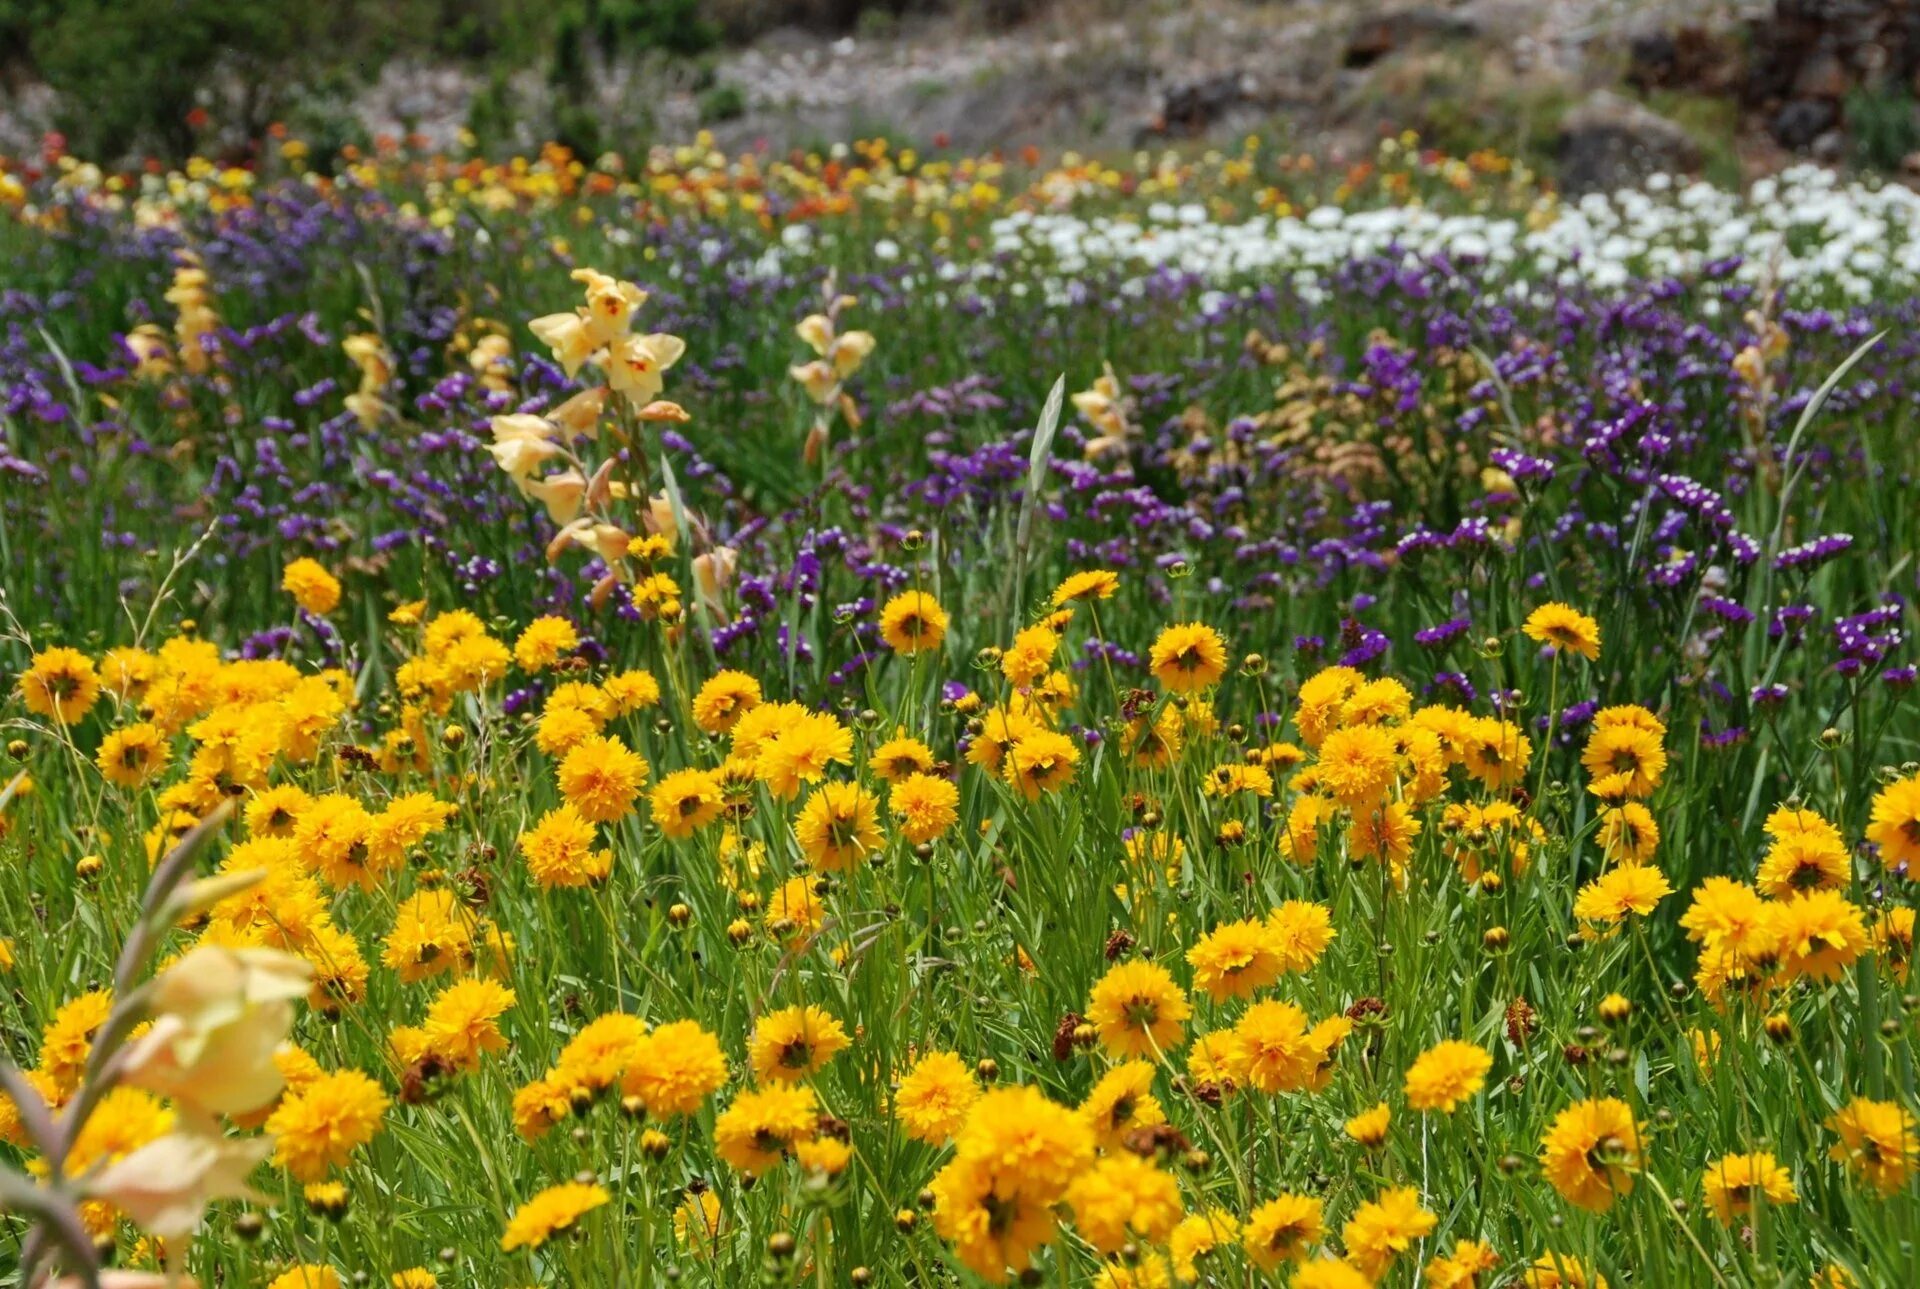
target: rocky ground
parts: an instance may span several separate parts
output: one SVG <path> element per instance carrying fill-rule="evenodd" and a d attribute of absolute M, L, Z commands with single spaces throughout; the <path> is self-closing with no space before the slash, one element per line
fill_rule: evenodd
<path fill-rule="evenodd" d="M 786 28 L 697 64 L 639 63 L 596 69 L 592 94 L 609 143 L 686 139 L 704 125 L 727 147 L 800 147 L 877 132 L 969 150 L 1036 146 L 1114 152 L 1176 140 L 1229 140 L 1255 128 L 1326 157 L 1365 155 L 1382 129 L 1416 128 L 1441 147 L 1493 146 L 1555 165 L 1569 188 L 1611 186 L 1652 168 L 1713 171 L 1726 182 L 1774 169 L 1797 154 L 1837 162 L 1849 156 L 1848 98 L 1863 83 L 1907 92 L 1920 68 L 1920 0 L 1439 0 L 1415 5 L 1387 0 L 1057 0 L 1016 30 L 982 31 L 954 17 L 872 26 L 842 37 Z M 420 133 L 434 146 L 452 145 L 486 82 L 467 68 L 392 65 L 340 109 L 375 134 Z M 522 146 L 534 145 L 553 128 L 552 92 L 536 70 L 506 84 L 507 115 Z M 0 115 L 0 152 L 33 147 L 48 105 L 29 91 Z M 1903 155 L 1898 129 L 1879 145 Z"/>

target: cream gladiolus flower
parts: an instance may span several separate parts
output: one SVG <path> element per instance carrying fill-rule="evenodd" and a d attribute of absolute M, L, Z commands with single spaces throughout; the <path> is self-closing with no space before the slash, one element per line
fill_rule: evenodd
<path fill-rule="evenodd" d="M 664 388 L 663 373 L 680 359 L 686 347 L 682 338 L 664 333 L 622 337 L 610 344 L 607 368 L 609 384 L 617 392 L 625 396 L 637 407 L 654 399 Z"/>
<path fill-rule="evenodd" d="M 569 377 L 575 376 L 581 366 L 588 362 L 601 347 L 584 319 L 575 311 L 535 317 L 528 325 L 533 334 L 552 351 L 553 356 Z"/>
<path fill-rule="evenodd" d="M 539 480 L 525 480 L 520 482 L 521 491 L 526 495 L 542 502 L 554 523 L 565 526 L 579 516 L 587 488 L 587 479 L 577 470 L 568 470 Z"/>
<path fill-rule="evenodd" d="M 507 414 L 493 417 L 490 426 L 495 441 L 485 447 L 504 471 L 517 480 L 529 479 L 541 465 L 561 453 L 562 449 L 552 438 L 557 428 L 543 417 L 524 414 Z"/>
<path fill-rule="evenodd" d="M 826 361 L 816 359 L 805 364 L 789 367 L 790 377 L 802 386 L 808 398 L 817 405 L 824 407 L 834 403 L 839 391 L 840 378 Z"/>
<path fill-rule="evenodd" d="M 596 387 L 576 394 L 552 410 L 549 418 L 568 433 L 597 439 L 600 419 L 604 411 L 606 392 L 605 387 Z"/>
<path fill-rule="evenodd" d="M 618 280 L 592 269 L 584 268 L 573 271 L 571 277 L 587 287 L 586 325 L 599 348 L 627 335 L 633 314 L 646 302 L 647 294 L 632 283 Z"/>
<path fill-rule="evenodd" d="M 128 1049 L 125 1082 L 169 1098 L 183 1111 L 209 1121 L 215 1116 L 243 1114 L 263 1107 L 279 1094 L 285 1082 L 272 1057 L 292 1026 L 293 1000 L 307 996 L 313 968 L 302 959 L 278 951 L 204 946 L 191 951 L 151 983 L 151 1029 Z"/>
<path fill-rule="evenodd" d="M 274 1143 L 268 1138 L 235 1139 L 195 1132 L 175 1132 L 159 1138 L 113 1162 L 87 1180 L 87 1193 L 126 1214 L 136 1225 L 184 1254 L 185 1241 L 194 1233 L 210 1201 L 229 1198 L 265 1201 L 246 1182 L 247 1175 L 272 1153 Z"/>
<path fill-rule="evenodd" d="M 878 344 L 873 334 L 865 331 L 850 331 L 836 338 L 830 345 L 824 356 L 840 379 L 844 380 L 854 374 Z"/>

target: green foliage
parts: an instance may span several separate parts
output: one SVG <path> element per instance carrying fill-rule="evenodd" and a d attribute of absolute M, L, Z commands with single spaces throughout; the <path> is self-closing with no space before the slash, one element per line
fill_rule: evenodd
<path fill-rule="evenodd" d="M 715 85 L 700 95 L 698 105 L 701 120 L 705 123 L 714 123 L 737 119 L 745 113 L 746 107 L 745 95 L 738 86 L 729 82 Z"/>
<path fill-rule="evenodd" d="M 1908 155 L 1920 150 L 1920 105 L 1909 90 L 1899 85 L 1858 86 L 1846 99 L 1845 120 L 1852 137 L 1856 162 L 1865 168 L 1891 172 L 1899 169 Z"/>

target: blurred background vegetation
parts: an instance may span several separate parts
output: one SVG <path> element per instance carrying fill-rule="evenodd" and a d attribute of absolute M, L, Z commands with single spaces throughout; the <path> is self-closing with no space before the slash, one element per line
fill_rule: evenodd
<path fill-rule="evenodd" d="M 475 101 L 475 125 L 485 128 L 491 111 L 504 106 L 506 78 L 533 68 L 554 88 L 562 135 L 587 123 L 565 119 L 567 102 L 578 104 L 594 64 L 650 56 L 693 61 L 726 42 L 742 42 L 782 26 L 825 32 L 867 29 L 910 16 L 940 12 L 1002 27 L 1027 17 L 1034 0 L 316 0 L 0 0 L 0 89 L 41 81 L 60 97 L 56 123 L 76 154 L 112 158 L 141 150 L 175 158 L 195 147 L 194 109 L 216 103 L 223 123 L 255 138 L 275 120 L 303 126 L 324 146 L 340 124 L 309 118 L 396 59 L 452 62 L 490 74 L 498 102 Z"/>

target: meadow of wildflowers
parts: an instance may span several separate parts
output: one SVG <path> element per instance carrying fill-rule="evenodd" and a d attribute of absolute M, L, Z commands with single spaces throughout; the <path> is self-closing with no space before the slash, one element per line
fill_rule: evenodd
<path fill-rule="evenodd" d="M 321 168 L 290 138 L 261 167 L 118 175 L 55 153 L 0 171 L 0 1009 L 0 1281 L 68 1286 L 975 1285 L 1899 1285 L 1920 1282 L 1919 984 L 1909 985 L 1920 808 L 1914 653 L 1920 211 L 1909 193 L 1796 171 L 1741 196 L 1676 182 L 1569 205 L 1501 156 L 1437 157 L 1405 138 L 1339 174 L 1268 148 L 1108 162 L 912 155 L 877 141 L 779 161 L 691 147 L 587 165 L 557 149 L 509 165 L 384 149 Z"/>

